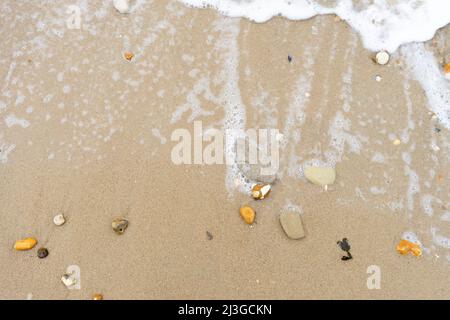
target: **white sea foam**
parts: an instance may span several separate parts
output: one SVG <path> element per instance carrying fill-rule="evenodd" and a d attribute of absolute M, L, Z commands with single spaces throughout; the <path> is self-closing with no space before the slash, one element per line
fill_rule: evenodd
<path fill-rule="evenodd" d="M 308 0 L 179 0 L 189 5 L 197 7 L 213 7 L 223 14 L 234 17 L 244 17 L 257 22 L 264 22 L 278 15 L 294 20 L 300 20 L 307 19 L 319 14 L 335 14 L 350 24 L 360 35 L 365 47 L 373 51 L 382 50 L 395 51 L 401 44 L 418 41 L 425 41 L 431 39 L 437 30 L 450 22 L 450 0 L 375 0 L 371 1 L 351 0 L 330 0 L 326 1 Z"/>

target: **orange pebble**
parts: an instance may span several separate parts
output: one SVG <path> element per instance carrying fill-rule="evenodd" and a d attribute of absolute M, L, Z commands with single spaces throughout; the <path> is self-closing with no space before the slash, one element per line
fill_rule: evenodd
<path fill-rule="evenodd" d="M 25 238 L 27 239 L 17 240 L 14 245 L 14 249 L 18 251 L 30 250 L 31 249 L 37 244 L 37 240 L 33 238 Z"/>
<path fill-rule="evenodd" d="M 399 253 L 403 255 L 406 255 L 411 252 L 415 257 L 421 256 L 422 252 L 422 251 L 419 245 L 414 243 L 407 240 L 402 239 L 399 243 L 396 248 Z"/>
<path fill-rule="evenodd" d="M 93 295 L 93 300 L 103 300 L 103 295 L 101 294 L 97 294 L 99 293 Z"/>
<path fill-rule="evenodd" d="M 126 52 L 124 55 L 125 59 L 129 61 L 131 61 L 133 59 L 134 55 L 134 54 L 130 52 Z"/>
<path fill-rule="evenodd" d="M 450 62 L 444 65 L 444 73 L 449 74 L 450 74 Z"/>
<path fill-rule="evenodd" d="M 242 218 L 247 224 L 251 224 L 254 222 L 255 216 L 255 212 L 251 207 L 247 206 L 244 206 L 240 208 L 240 214 Z"/>

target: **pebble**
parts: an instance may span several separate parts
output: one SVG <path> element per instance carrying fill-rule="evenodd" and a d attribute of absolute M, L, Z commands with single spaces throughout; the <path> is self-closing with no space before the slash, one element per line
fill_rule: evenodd
<path fill-rule="evenodd" d="M 48 249 L 44 248 L 39 248 L 37 252 L 37 256 L 41 259 L 46 258 L 48 255 L 49 254 Z"/>
<path fill-rule="evenodd" d="M 14 249 L 18 251 L 30 250 L 31 249 L 37 244 L 37 240 L 33 238 L 25 238 L 27 239 L 17 240 L 14 245 Z"/>
<path fill-rule="evenodd" d="M 130 8 L 129 4 L 129 0 L 114 0 L 113 3 L 113 5 L 118 12 L 124 14 L 129 13 Z"/>
<path fill-rule="evenodd" d="M 213 239 L 213 235 L 208 231 L 206 231 L 207 238 L 208 240 L 212 240 Z"/>
<path fill-rule="evenodd" d="M 252 197 L 257 200 L 259 200 L 263 199 L 270 193 L 271 189 L 271 185 L 269 184 L 254 184 L 252 188 Z"/>
<path fill-rule="evenodd" d="M 395 139 L 393 142 L 394 145 L 400 145 L 401 143 L 402 142 L 398 139 Z"/>
<path fill-rule="evenodd" d="M 133 59 L 134 55 L 133 53 L 127 52 L 125 54 L 124 52 L 124 56 L 126 60 L 131 61 Z"/>
<path fill-rule="evenodd" d="M 64 224 L 66 220 L 65 221 L 65 217 L 61 214 L 57 214 L 59 215 L 56 215 L 53 219 L 54 224 L 58 226 L 60 226 Z"/>
<path fill-rule="evenodd" d="M 304 237 L 305 237 L 302 221 L 300 214 L 295 212 L 285 211 L 287 212 L 282 212 L 280 215 L 280 223 L 282 227 L 288 238 L 293 239 L 300 239 Z"/>
<path fill-rule="evenodd" d="M 324 186 L 332 184 L 335 182 L 336 174 L 335 169 L 330 167 L 307 167 L 304 171 L 305 176 L 311 183 Z"/>
<path fill-rule="evenodd" d="M 96 294 L 94 294 L 92 298 L 94 300 L 103 300 L 103 295 L 98 293 Z"/>
<path fill-rule="evenodd" d="M 242 218 L 246 223 L 250 225 L 253 224 L 253 223 L 255 219 L 255 212 L 251 207 L 247 206 L 244 206 L 240 208 L 240 214 Z"/>
<path fill-rule="evenodd" d="M 74 278 L 69 274 L 64 274 L 61 278 L 61 280 L 66 287 L 69 288 L 75 285 L 76 283 L 76 279 Z"/>
<path fill-rule="evenodd" d="M 396 248 L 399 253 L 403 255 L 407 255 L 408 253 L 412 253 L 413 255 L 417 257 L 421 256 L 422 252 L 420 245 L 417 244 L 409 241 L 407 240 L 402 239 L 399 243 Z"/>
<path fill-rule="evenodd" d="M 376 75 L 375 78 L 375 79 L 377 82 L 381 82 L 382 78 L 380 75 Z"/>
<path fill-rule="evenodd" d="M 113 230 L 118 234 L 123 234 L 129 223 L 128 220 L 122 218 L 118 218 L 114 220 L 113 219 L 112 226 Z"/>
<path fill-rule="evenodd" d="M 384 51 L 381 51 L 377 53 L 375 57 L 375 62 L 380 65 L 386 65 L 389 61 L 390 57 L 388 52 Z"/>
<path fill-rule="evenodd" d="M 445 63 L 444 70 L 444 74 L 446 79 L 449 80 L 450 80 L 450 62 L 446 64 Z"/>

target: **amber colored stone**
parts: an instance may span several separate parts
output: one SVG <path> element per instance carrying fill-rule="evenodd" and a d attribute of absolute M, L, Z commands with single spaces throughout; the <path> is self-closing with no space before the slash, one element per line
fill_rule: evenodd
<path fill-rule="evenodd" d="M 407 240 L 402 239 L 398 244 L 396 248 L 399 253 L 403 255 L 408 255 L 406 254 L 410 253 L 417 257 L 422 255 L 422 251 L 419 245 L 414 243 Z"/>
<path fill-rule="evenodd" d="M 37 243 L 37 240 L 33 238 L 25 238 L 27 239 L 18 240 L 15 242 L 14 249 L 20 251 L 29 250 L 33 248 Z"/>
<path fill-rule="evenodd" d="M 255 212 L 251 207 L 247 206 L 244 206 L 240 208 L 240 214 L 242 218 L 247 224 L 251 224 L 254 222 L 255 218 Z"/>

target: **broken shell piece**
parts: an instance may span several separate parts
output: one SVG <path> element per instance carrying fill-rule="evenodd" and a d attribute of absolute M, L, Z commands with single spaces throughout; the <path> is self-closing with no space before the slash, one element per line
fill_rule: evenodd
<path fill-rule="evenodd" d="M 124 56 L 126 60 L 131 61 L 133 59 L 134 55 L 134 54 L 130 52 L 126 52 L 125 54 L 124 52 Z"/>
<path fill-rule="evenodd" d="M 307 167 L 304 171 L 305 177 L 311 182 L 317 185 L 321 185 L 324 186 L 335 183 L 334 182 L 336 177 L 335 169 L 330 167 Z"/>
<path fill-rule="evenodd" d="M 57 214 L 59 215 L 56 215 L 53 219 L 54 224 L 58 226 L 60 226 L 64 224 L 65 222 L 65 217 L 61 214 Z"/>
<path fill-rule="evenodd" d="M 300 239 L 304 237 L 305 235 L 304 231 L 301 217 L 299 213 L 293 212 L 282 212 L 280 215 L 280 223 L 282 227 L 288 238 L 293 239 Z"/>
<path fill-rule="evenodd" d="M 69 288 L 75 285 L 76 283 L 76 279 L 71 276 L 73 275 L 68 274 L 64 274 L 61 278 L 61 280 L 66 287 Z"/>
<path fill-rule="evenodd" d="M 240 214 L 243 220 L 249 225 L 253 223 L 255 219 L 255 212 L 251 207 L 247 206 L 244 206 L 240 208 Z"/>
<path fill-rule="evenodd" d="M 446 79 L 449 80 L 450 80 L 450 62 L 444 65 L 444 74 Z"/>
<path fill-rule="evenodd" d="M 271 185 L 269 184 L 255 184 L 252 188 L 252 194 L 253 198 L 259 200 L 263 199 L 270 193 L 271 189 Z"/>
<path fill-rule="evenodd" d="M 421 256 L 422 252 L 420 245 L 417 244 L 409 241 L 407 240 L 402 239 L 399 243 L 396 248 L 399 253 L 403 255 L 406 255 L 411 252 L 414 256 L 418 257 Z"/>
<path fill-rule="evenodd" d="M 393 142 L 394 145 L 400 145 L 401 143 L 402 142 L 398 139 L 395 139 Z"/>
<path fill-rule="evenodd" d="M 388 52 L 384 51 L 379 51 L 375 56 L 375 62 L 380 65 L 386 65 L 389 61 L 390 57 Z"/>
<path fill-rule="evenodd" d="M 92 298 L 94 300 L 103 300 L 103 296 L 104 295 L 100 294 L 96 293 L 98 294 L 94 294 Z"/>
<path fill-rule="evenodd" d="M 124 14 L 129 13 L 130 8 L 129 7 L 129 0 L 114 0 L 113 3 L 113 5 L 118 12 Z"/>
<path fill-rule="evenodd" d="M 118 234 L 123 234 L 129 223 L 128 220 L 122 218 L 118 218 L 114 220 L 113 219 L 112 226 L 113 230 Z"/>
<path fill-rule="evenodd" d="M 30 250 L 31 249 L 37 244 L 37 240 L 33 238 L 25 238 L 27 239 L 17 240 L 14 245 L 14 249 L 18 251 Z"/>

